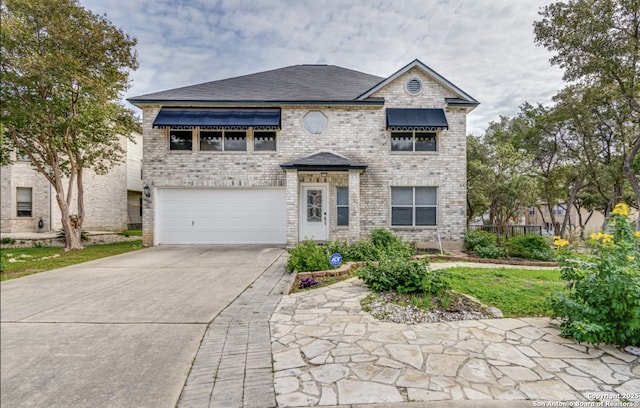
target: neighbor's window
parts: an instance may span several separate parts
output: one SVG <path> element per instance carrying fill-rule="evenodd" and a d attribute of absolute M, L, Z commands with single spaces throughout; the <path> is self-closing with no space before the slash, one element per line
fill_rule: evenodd
<path fill-rule="evenodd" d="M 201 130 L 199 133 L 200 151 L 246 151 L 246 131 Z"/>
<path fill-rule="evenodd" d="M 17 161 L 24 161 L 28 162 L 31 161 L 31 160 L 27 153 L 24 151 L 20 149 L 16 152 L 16 157 Z"/>
<path fill-rule="evenodd" d="M 416 152 L 429 151 L 433 152 L 437 151 L 437 136 L 436 132 L 404 131 L 402 132 L 391 132 L 391 151 L 399 151 Z"/>
<path fill-rule="evenodd" d="M 392 203 L 391 226 L 432 226 L 437 225 L 437 187 L 391 187 Z"/>
<path fill-rule="evenodd" d="M 16 190 L 17 212 L 17 217 L 32 217 L 32 188 L 24 188 L 18 187 Z"/>
<path fill-rule="evenodd" d="M 337 187 L 337 226 L 349 226 L 349 191 L 348 187 Z"/>
<path fill-rule="evenodd" d="M 174 151 L 188 151 L 192 150 L 193 139 L 192 138 L 192 130 L 177 130 L 171 129 L 169 132 L 169 150 Z"/>
<path fill-rule="evenodd" d="M 254 151 L 276 151 L 276 131 L 254 131 Z"/>

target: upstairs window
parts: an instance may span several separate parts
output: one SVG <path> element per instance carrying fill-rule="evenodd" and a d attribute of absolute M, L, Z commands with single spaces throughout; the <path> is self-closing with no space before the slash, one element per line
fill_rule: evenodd
<path fill-rule="evenodd" d="M 402 132 L 391 132 L 391 151 L 402 152 L 437 152 L 437 136 L 436 132 L 404 131 Z"/>
<path fill-rule="evenodd" d="M 193 138 L 191 130 L 179 130 L 171 129 L 169 132 L 169 150 L 174 151 L 191 151 L 193 146 Z"/>
<path fill-rule="evenodd" d="M 201 130 L 199 139 L 200 143 L 200 151 L 247 151 L 246 142 L 246 131 L 233 131 L 211 130 Z"/>
<path fill-rule="evenodd" d="M 276 151 L 276 131 L 254 131 L 254 151 Z"/>
<path fill-rule="evenodd" d="M 24 188 L 18 187 L 16 190 L 17 214 L 18 217 L 32 217 L 32 188 Z"/>

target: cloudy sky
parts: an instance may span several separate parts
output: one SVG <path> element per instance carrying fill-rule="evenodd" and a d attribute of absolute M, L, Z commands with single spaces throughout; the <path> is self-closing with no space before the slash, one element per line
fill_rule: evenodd
<path fill-rule="evenodd" d="M 97 14 L 105 14 L 113 23 L 138 40 L 137 50 L 140 68 L 132 74 L 132 85 L 126 97 L 299 64 L 331 64 L 385 77 L 417 58 L 481 102 L 480 106 L 469 115 L 468 132 L 479 134 L 500 115 L 513 116 L 524 101 L 547 104 L 562 84 L 561 71 L 547 62 L 552 54 L 534 44 L 532 23 L 540 18 L 537 12 L 550 0 L 180 0 L 80 0 L 82 5 Z"/>

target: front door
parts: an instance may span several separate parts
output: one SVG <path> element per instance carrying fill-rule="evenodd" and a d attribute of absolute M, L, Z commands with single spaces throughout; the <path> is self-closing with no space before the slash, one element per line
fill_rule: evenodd
<path fill-rule="evenodd" d="M 329 222 L 328 217 L 328 187 L 325 185 L 304 185 L 301 192 L 302 196 L 300 201 L 301 205 L 300 212 L 300 236 L 301 240 L 309 239 L 317 241 L 323 241 L 328 239 L 328 226 Z"/>

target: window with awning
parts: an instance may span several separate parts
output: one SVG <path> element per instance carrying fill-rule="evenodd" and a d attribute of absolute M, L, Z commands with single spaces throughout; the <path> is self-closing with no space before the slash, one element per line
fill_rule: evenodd
<path fill-rule="evenodd" d="M 153 123 L 153 128 L 191 129 L 195 128 L 206 129 L 225 129 L 244 130 L 251 128 L 258 130 L 275 130 L 280 129 L 281 121 L 281 113 L 280 109 L 257 109 L 235 108 L 183 108 L 163 107 L 156 117 Z"/>

